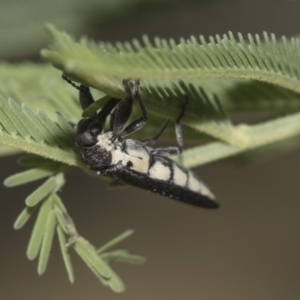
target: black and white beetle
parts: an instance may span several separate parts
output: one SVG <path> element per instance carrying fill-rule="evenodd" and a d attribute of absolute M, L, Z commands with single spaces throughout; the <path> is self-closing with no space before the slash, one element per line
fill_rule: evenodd
<path fill-rule="evenodd" d="M 109 176 L 140 188 L 145 189 L 182 202 L 200 207 L 211 208 L 217 208 L 218 204 L 214 200 L 215 198 L 207 186 L 196 177 L 194 173 L 168 158 L 167 156 L 175 155 L 181 153 L 183 144 L 180 121 L 183 116 L 186 103 L 183 106 L 182 112 L 178 117 L 175 123 L 175 127 L 178 147 L 158 148 L 154 149 L 150 147 L 163 132 L 167 126 L 168 120 L 164 125 L 160 131 L 154 138 L 141 141 L 126 138 L 127 136 L 143 127 L 147 121 L 147 113 L 139 94 L 139 82 L 136 80 L 132 91 L 127 81 L 124 79 L 123 83 L 127 96 L 122 100 L 111 98 L 98 113 L 88 118 L 80 120 L 77 127 L 76 140 L 76 145 L 81 157 L 88 167 L 95 171 L 100 175 Z M 83 85 L 78 86 L 66 77 L 62 77 L 79 90 L 80 105 L 85 109 L 92 104 L 94 100 L 90 92 L 89 88 Z M 142 112 L 142 116 L 128 125 L 122 130 L 131 115 L 134 98 L 136 99 Z M 104 132 L 106 120 L 110 114 L 110 125 L 108 131 Z"/>

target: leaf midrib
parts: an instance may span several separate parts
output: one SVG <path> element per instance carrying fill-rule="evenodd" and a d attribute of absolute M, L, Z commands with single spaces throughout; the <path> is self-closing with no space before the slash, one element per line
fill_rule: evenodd
<path fill-rule="evenodd" d="M 80 160 L 77 153 L 72 149 L 67 150 L 52 146 L 50 146 L 45 143 L 37 143 L 30 139 L 25 139 L 18 136 L 17 135 L 13 136 L 6 133 L 2 131 L 0 134 L 0 143 L 7 146 L 19 149 L 25 152 L 42 156 L 53 160 L 58 161 L 71 166 L 83 166 L 83 164 Z"/>

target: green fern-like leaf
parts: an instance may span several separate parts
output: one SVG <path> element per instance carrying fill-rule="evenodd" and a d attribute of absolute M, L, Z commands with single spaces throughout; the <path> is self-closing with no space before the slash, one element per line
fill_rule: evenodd
<path fill-rule="evenodd" d="M 120 98 L 124 96 L 124 91 L 121 86 L 114 78 L 120 78 L 152 80 L 159 86 L 159 81 L 168 81 L 210 79 L 227 79 L 231 78 L 253 80 L 274 84 L 298 93 L 300 92 L 299 83 L 299 62 L 300 38 L 287 39 L 283 37 L 278 40 L 274 34 L 269 35 L 265 32 L 262 39 L 259 35 L 248 35 L 247 40 L 239 33 L 236 39 L 231 32 L 222 36 L 210 37 L 208 41 L 201 35 L 198 40 L 194 35 L 189 39 L 181 39 L 179 45 L 172 39 L 168 40 L 156 38 L 152 44 L 147 37 L 143 37 L 142 43 L 137 40 L 130 42 L 112 44 L 106 43 L 96 44 L 83 38 L 78 44 L 67 34 L 58 32 L 53 26 L 47 26 L 54 40 L 51 50 L 43 50 L 42 55 L 67 74 L 80 80 L 88 85 L 93 86 L 109 94 Z"/>
<path fill-rule="evenodd" d="M 179 115 L 180 99 L 185 95 L 189 95 L 190 101 L 182 123 L 216 138 L 244 149 L 252 143 L 243 130 L 233 127 L 225 116 L 223 112 L 226 105 L 233 110 L 254 110 L 265 106 L 269 108 L 273 106 L 280 110 L 288 108 L 293 109 L 300 106 L 299 91 L 299 80 L 297 71 L 298 63 L 297 51 L 299 42 L 297 38 L 289 40 L 284 38 L 277 40 L 274 35 L 264 34 L 264 43 L 257 34 L 254 39 L 250 34 L 247 41 L 239 34 L 237 41 L 232 34 L 210 38 L 208 43 L 201 35 L 198 41 L 194 36 L 187 40 L 182 39 L 178 45 L 172 40 L 168 41 L 155 38 L 154 44 L 150 43 L 148 39 L 144 38 L 142 46 L 136 39 L 130 43 L 117 43 L 113 45 L 109 43 L 96 44 L 85 39 L 77 43 L 67 34 L 58 32 L 54 27 L 48 26 L 54 40 L 51 50 L 43 50 L 43 55 L 57 67 L 70 76 L 88 85 L 93 86 L 112 96 L 123 98 L 124 91 L 121 85 L 121 78 L 137 78 L 142 79 L 141 95 L 146 105 L 148 110 L 169 119 L 174 119 Z M 227 96 L 218 101 L 220 110 L 213 109 L 215 91 Z M 253 101 L 257 94 L 261 96 L 257 101 Z"/>
<path fill-rule="evenodd" d="M 66 209 L 56 192 L 64 183 L 62 170 L 64 170 L 63 166 L 54 163 L 51 167 L 42 167 L 29 170 L 9 177 L 5 180 L 6 185 L 11 187 L 38 180 L 44 177 L 50 177 L 46 181 L 31 194 L 31 200 L 26 199 L 26 207 L 20 214 L 14 224 L 14 229 L 21 229 L 27 222 L 36 210 L 38 210 L 38 214 L 30 239 L 27 250 L 27 257 L 32 260 L 38 257 L 38 272 L 41 276 L 46 270 L 50 256 L 53 240 L 56 232 L 58 236 L 60 247 L 70 283 L 73 283 L 75 279 L 73 266 L 71 261 L 70 250 L 73 248 L 86 263 L 89 268 L 93 271 L 103 284 L 110 287 L 113 291 L 120 292 L 125 291 L 125 285 L 118 275 L 114 272 L 110 265 L 114 261 L 124 261 L 124 251 L 128 257 L 135 257 L 137 261 L 128 259 L 127 262 L 143 262 L 144 258 L 138 255 L 134 255 L 129 253 L 125 250 L 115 250 L 116 254 L 111 258 L 110 252 L 106 252 L 107 249 L 112 247 L 132 234 L 132 230 L 127 231 L 101 247 L 101 251 L 97 251 L 86 239 L 79 235 L 71 218 L 68 214 Z M 40 161 L 43 165 L 46 160 L 42 160 L 38 158 L 26 157 L 21 160 L 29 164 L 35 164 Z M 56 176 L 52 175 L 58 172 Z"/>
<path fill-rule="evenodd" d="M 65 235 L 61 227 L 59 226 L 57 226 L 57 233 L 61 250 L 63 259 L 65 264 L 69 280 L 72 284 L 75 281 L 74 272 L 70 256 L 69 249 L 67 246 L 67 240 Z"/>
<path fill-rule="evenodd" d="M 48 65 L 43 64 L 25 63 L 12 65 L 5 63 L 0 63 L 0 91 L 4 98 L 11 98 L 20 103 L 25 103 L 35 110 L 38 109 L 45 111 L 50 118 L 54 118 L 56 112 L 59 112 L 70 122 L 76 123 L 82 112 L 78 100 L 77 91 L 67 85 L 61 79 L 59 71 Z"/>
<path fill-rule="evenodd" d="M 28 246 L 27 251 L 27 255 L 28 259 L 32 260 L 36 258 L 38 256 L 43 239 L 46 227 L 46 222 L 49 215 L 52 209 L 51 196 L 50 196 L 44 200 L 42 204 L 41 208 L 39 211 L 38 216 L 33 229 Z"/>
<path fill-rule="evenodd" d="M 54 42 L 51 49 L 43 51 L 43 56 L 71 78 L 102 91 L 92 91 L 98 100 L 82 114 L 87 116 L 101 108 L 107 99 L 112 96 L 122 99 L 125 93 L 121 83 L 123 79 L 141 79 L 141 97 L 149 112 L 149 121 L 144 130 L 137 133 L 136 138 L 154 135 L 164 119 L 175 120 L 181 111 L 183 101 L 189 98 L 182 123 L 191 129 L 184 137 L 191 136 L 196 142 L 203 132 L 210 143 L 185 150 L 178 160 L 187 167 L 192 167 L 234 155 L 266 145 L 298 136 L 300 132 L 300 114 L 293 111 L 300 108 L 299 38 L 276 40 L 274 35 L 264 34 L 263 40 L 258 36 L 245 38 L 240 35 L 235 38 L 231 33 L 206 40 L 202 37 L 181 40 L 179 44 L 171 40 L 155 39 L 153 44 L 145 37 L 142 44 L 135 39 L 131 43 L 99 44 L 83 39 L 78 43 L 67 35 L 49 26 Z M 37 217 L 28 246 L 27 255 L 30 260 L 38 257 L 38 274 L 44 273 L 47 267 L 53 239 L 57 232 L 64 263 L 71 283 L 75 278 L 69 250 L 74 250 L 103 284 L 118 292 L 125 291 L 124 283 L 111 267 L 111 262 L 118 261 L 134 263 L 144 262 L 144 258 L 130 253 L 124 249 L 114 250 L 110 248 L 133 233 L 129 230 L 97 249 L 88 241 L 80 235 L 57 193 L 64 183 L 64 173 L 70 165 L 87 169 L 79 158 L 74 145 L 75 127 L 82 113 L 78 103 L 78 92 L 60 79 L 60 73 L 45 65 L 26 64 L 17 66 L 0 64 L 0 73 L 0 155 L 6 155 L 14 149 L 40 155 L 21 158 L 20 163 L 33 169 L 9 177 L 5 182 L 6 186 L 11 187 L 42 179 L 43 183 L 25 199 L 26 206 L 15 222 L 14 229 L 21 229 L 37 210 Z M 230 112 L 255 111 L 289 112 L 286 116 L 253 125 L 235 125 L 229 120 Z M 141 111 L 135 109 L 132 118 L 139 116 Z"/>
<path fill-rule="evenodd" d="M 50 29 L 55 40 L 53 50 L 44 53 L 50 60 L 72 76 L 93 85 L 89 75 L 83 74 L 76 74 L 76 64 L 80 62 L 80 57 L 85 57 L 85 72 L 97 77 L 109 95 L 125 95 L 118 76 L 122 76 L 117 69 L 111 78 L 110 75 L 111 65 L 96 70 L 97 63 L 101 64 L 101 57 L 115 56 L 127 63 L 127 57 L 134 56 L 146 55 L 145 63 L 156 70 L 158 75 L 165 70 L 171 74 L 167 81 L 159 81 L 148 72 L 150 81 L 144 80 L 141 89 L 142 98 L 149 110 L 155 112 L 164 118 L 175 119 L 179 114 L 182 98 L 188 94 L 189 103 L 182 123 L 232 145 L 224 145 L 222 152 L 227 147 L 231 148 L 230 153 L 235 153 L 268 143 L 262 141 L 258 143 L 252 140 L 255 135 L 255 128 L 232 126 L 223 109 L 228 105 L 234 108 L 241 107 L 251 109 L 264 106 L 269 107 L 266 103 L 270 100 L 278 101 L 281 97 L 280 107 L 296 107 L 299 103 L 299 97 L 296 91 L 284 89 L 285 84 L 279 84 L 283 87 L 276 87 L 254 81 L 226 80 L 213 81 L 205 80 L 189 82 L 183 82 L 173 81 L 173 69 L 179 71 L 183 70 L 183 76 L 187 66 L 193 61 L 195 66 L 190 66 L 192 72 L 202 74 L 203 69 L 222 74 L 223 68 L 230 73 L 232 68 L 237 73 L 254 71 L 260 73 L 269 72 L 286 77 L 297 77 L 296 66 L 297 55 L 293 54 L 297 46 L 297 39 L 276 41 L 273 35 L 270 40 L 266 34 L 264 43 L 260 43 L 260 38 L 256 35 L 256 43 L 250 35 L 247 43 L 240 35 L 238 41 L 232 36 L 213 39 L 208 43 L 201 37 L 198 43 L 194 38 L 187 41 L 182 41 L 179 46 L 171 40 L 169 44 L 162 40 L 155 39 L 155 47 L 146 40 L 143 47 L 134 42 L 135 50 L 128 43 L 122 44 L 118 43 L 115 48 L 108 44 L 101 44 L 97 46 L 91 42 L 85 41 L 77 43 L 67 35 L 59 32 L 52 27 Z M 56 153 L 69 147 L 68 152 L 73 146 L 73 130 L 66 119 L 60 115 L 56 115 L 58 128 L 49 122 L 43 113 L 32 114 L 31 110 L 24 105 L 23 109 L 31 118 L 32 123 L 40 122 L 49 129 L 47 133 L 43 131 L 41 135 L 35 130 L 37 123 L 33 126 L 29 123 L 23 124 L 24 120 L 23 116 L 18 116 L 20 110 L 17 105 L 10 103 L 11 117 L 2 115 L 2 120 L 6 133 L 17 138 L 13 140 L 4 138 L 1 142 L 6 146 L 13 146 L 25 151 L 28 145 L 20 143 L 16 144 L 16 140 L 24 141 L 31 140 L 33 136 L 36 142 L 41 141 L 47 135 L 49 144 L 55 146 L 55 154 L 40 147 L 38 152 L 30 145 L 30 152 L 36 153 L 50 157 L 71 165 L 80 165 L 76 154 L 60 155 Z M 70 109 L 59 95 L 66 94 L 58 92 L 57 97 L 61 100 L 51 102 L 56 108 L 61 104 L 61 111 L 70 114 L 71 108 L 76 107 L 70 118 L 78 120 L 75 116 L 79 105 L 71 100 Z M 206 63 L 205 67 L 192 57 L 197 56 L 198 50 L 201 55 L 210 51 L 210 63 Z M 214 91 L 220 91 L 220 95 L 227 95 L 227 101 L 221 100 L 215 100 Z M 39 93 L 53 96 L 46 84 Z M 66 137 L 63 148 L 59 143 L 58 135 L 63 133 Z M 137 64 L 127 70 L 137 70 L 141 60 L 137 60 Z M 276 120 L 266 124 L 266 128 L 277 125 Z M 236 100 L 242 95 L 249 100 L 246 102 Z M 18 99 L 22 100 L 23 93 L 15 93 Z M 225 157 L 230 154 L 226 153 L 219 153 L 217 157 Z M 259 101 L 253 101 L 254 96 L 261 94 Z M 30 68 L 24 67 L 24 73 L 30 72 Z M 173 51 L 178 60 L 171 58 Z M 71 65 L 67 64 L 72 60 L 73 67 L 68 69 Z M 93 64 L 89 65 L 89 59 L 93 59 Z M 10 90 L 16 92 L 16 85 Z M 161 55 L 167 58 L 158 60 Z M 245 78 L 239 74 L 236 78 Z M 101 85 L 93 84 L 100 89 Z M 123 63 L 119 63 L 120 71 Z M 106 78 L 100 81 L 102 75 Z M 35 90 L 31 81 L 31 88 Z M 119 94 L 118 87 L 122 90 Z M 61 61 L 60 65 L 55 63 Z"/>
<path fill-rule="evenodd" d="M 5 99 L 0 97 L 0 122 L 1 128 L 0 135 L 1 143 L 6 146 L 17 148 L 21 150 L 35 154 L 71 165 L 78 164 L 77 159 L 77 155 L 74 148 L 74 143 L 72 142 L 74 138 L 74 131 L 70 124 L 60 117 L 56 118 L 55 123 L 42 111 L 38 110 L 35 112 L 25 104 L 19 105 L 11 99 Z"/>

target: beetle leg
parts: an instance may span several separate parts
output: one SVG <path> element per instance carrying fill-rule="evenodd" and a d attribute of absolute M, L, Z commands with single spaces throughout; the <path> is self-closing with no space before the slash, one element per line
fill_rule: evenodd
<path fill-rule="evenodd" d="M 133 89 L 134 93 L 134 97 L 138 102 L 140 108 L 142 112 L 142 116 L 136 120 L 131 123 L 125 128 L 120 137 L 121 140 L 125 138 L 130 134 L 140 129 L 146 124 L 147 120 L 147 113 L 144 105 L 140 97 L 139 92 L 139 81 L 136 80 L 134 84 L 134 88 Z M 124 80 L 123 83 L 125 89 L 129 98 L 131 95 L 131 90 L 129 93 L 130 87 L 128 81 Z"/>
<path fill-rule="evenodd" d="M 170 120 L 166 120 L 163 124 L 163 126 L 159 129 L 158 133 L 153 137 L 151 138 L 144 139 L 141 141 L 144 145 L 149 146 L 154 145 L 158 139 L 163 133 L 167 127 L 170 122 Z"/>
<path fill-rule="evenodd" d="M 90 91 L 89 87 L 82 85 L 80 85 L 79 96 L 80 103 L 83 110 L 84 110 L 90 106 L 94 101 L 93 97 Z"/>
<path fill-rule="evenodd" d="M 182 110 L 180 114 L 177 118 L 175 122 L 175 132 L 178 145 L 177 147 L 156 148 L 151 151 L 151 154 L 155 155 L 166 156 L 178 155 L 182 152 L 183 144 L 182 129 L 180 123 L 181 120 L 184 115 L 185 109 L 188 101 L 188 97 L 186 96 L 185 96 L 185 101 L 182 105 Z M 159 136 L 163 132 L 159 132 Z"/>
<path fill-rule="evenodd" d="M 181 148 L 174 146 L 173 147 L 157 148 L 152 150 L 151 153 L 152 155 L 165 156 L 172 156 L 179 155 L 181 152 Z"/>
<path fill-rule="evenodd" d="M 111 115 L 110 124 L 110 130 L 113 131 L 114 135 L 116 135 L 124 126 L 128 120 L 132 112 L 133 100 L 133 98 L 129 94 L 126 98 L 120 101 L 114 110 Z"/>
<path fill-rule="evenodd" d="M 182 128 L 180 124 L 180 122 L 184 115 L 186 106 L 188 101 L 188 97 L 186 95 L 185 97 L 185 101 L 182 105 L 182 109 L 181 113 L 177 118 L 175 122 L 175 132 L 178 145 L 179 151 L 180 154 L 182 151 L 183 145 Z"/>

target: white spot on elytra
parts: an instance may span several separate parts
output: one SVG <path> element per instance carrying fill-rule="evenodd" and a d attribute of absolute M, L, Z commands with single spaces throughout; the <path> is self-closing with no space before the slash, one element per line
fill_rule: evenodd
<path fill-rule="evenodd" d="M 190 173 L 188 185 L 189 189 L 193 190 L 194 191 L 199 191 L 201 186 L 199 181 Z"/>
<path fill-rule="evenodd" d="M 124 161 L 124 159 L 126 155 L 126 154 L 119 149 L 117 149 L 113 151 L 112 154 L 112 160 L 113 164 L 117 164 L 120 161 Z"/>
<path fill-rule="evenodd" d="M 148 173 L 150 156 L 145 146 L 144 146 L 136 141 L 130 139 L 126 140 L 126 144 L 125 151 L 120 153 L 118 159 L 121 160 L 123 165 L 126 166 L 128 161 L 129 161 L 133 164 L 130 168 L 130 169 L 140 173 Z M 122 156 L 122 159 L 119 158 Z"/>
<path fill-rule="evenodd" d="M 150 177 L 155 179 L 162 180 L 166 181 L 169 180 L 171 175 L 171 171 L 169 167 L 164 165 L 163 164 L 159 162 L 155 162 L 153 166 L 151 167 L 149 171 L 149 175 Z"/>
<path fill-rule="evenodd" d="M 187 174 L 182 171 L 176 164 L 173 164 L 173 180 L 174 184 L 181 186 L 185 186 L 187 182 Z"/>
<path fill-rule="evenodd" d="M 196 178 L 195 177 L 192 173 L 190 173 L 188 185 L 189 189 L 194 190 L 192 191 L 198 192 L 203 195 L 206 196 L 207 196 L 211 199 L 215 199 L 215 197 L 206 185 L 202 182 Z"/>

